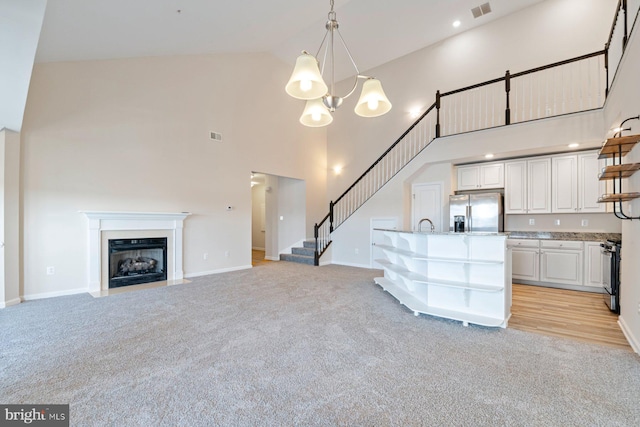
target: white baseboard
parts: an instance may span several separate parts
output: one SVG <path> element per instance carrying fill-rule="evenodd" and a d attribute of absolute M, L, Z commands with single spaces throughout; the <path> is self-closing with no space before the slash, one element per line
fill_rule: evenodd
<path fill-rule="evenodd" d="M 235 271 L 243 270 L 252 268 L 252 265 L 245 265 L 243 266 L 233 267 L 207 271 L 192 273 L 185 274 L 184 278 L 190 278 L 203 276 L 216 274 Z"/>
<path fill-rule="evenodd" d="M 61 291 L 50 292 L 31 294 L 25 294 L 22 298 L 23 301 L 33 300 L 63 296 L 73 295 L 83 293 L 88 293 L 90 288 L 86 287 L 87 288 L 78 288 L 69 290 Z"/>
<path fill-rule="evenodd" d="M 280 261 L 280 258 L 279 257 L 265 256 L 264 260 L 265 259 L 271 261 Z"/>
<path fill-rule="evenodd" d="M 633 335 L 622 317 L 618 317 L 618 324 L 627 340 L 631 346 L 635 353 L 640 354 L 640 342 Z"/>
<path fill-rule="evenodd" d="M 21 303 L 21 299 L 19 298 L 15 298 L 7 301 L 0 301 L 0 309 L 19 304 Z"/>
<path fill-rule="evenodd" d="M 323 266 L 330 265 L 333 263 L 330 261 L 321 261 L 319 264 L 319 266 Z"/>

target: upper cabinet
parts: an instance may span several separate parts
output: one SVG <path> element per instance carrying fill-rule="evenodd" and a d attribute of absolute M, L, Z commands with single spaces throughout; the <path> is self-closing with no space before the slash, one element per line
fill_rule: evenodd
<path fill-rule="evenodd" d="M 504 163 L 489 163 L 483 164 L 464 166 L 457 167 L 457 188 L 459 191 L 470 190 L 504 188 Z"/>
<path fill-rule="evenodd" d="M 505 214 L 539 214 L 551 212 L 551 157 L 543 157 L 509 162 L 505 162 L 505 179 L 504 210 Z"/>
<path fill-rule="evenodd" d="M 606 206 L 598 203 L 598 199 L 606 190 L 604 182 L 598 180 L 598 173 L 603 164 L 598 158 L 598 153 L 594 152 L 556 156 L 552 156 L 552 213 L 597 213 L 606 212 Z"/>

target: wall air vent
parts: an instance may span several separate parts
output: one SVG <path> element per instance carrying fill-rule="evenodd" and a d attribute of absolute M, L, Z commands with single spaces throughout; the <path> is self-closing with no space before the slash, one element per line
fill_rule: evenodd
<path fill-rule="evenodd" d="M 478 18 L 491 12 L 491 7 L 489 3 L 488 2 L 476 7 L 471 9 L 474 18 Z"/>
<path fill-rule="evenodd" d="M 214 131 L 210 132 L 210 139 L 216 141 L 222 141 L 222 136 L 220 133 L 212 132 Z"/>

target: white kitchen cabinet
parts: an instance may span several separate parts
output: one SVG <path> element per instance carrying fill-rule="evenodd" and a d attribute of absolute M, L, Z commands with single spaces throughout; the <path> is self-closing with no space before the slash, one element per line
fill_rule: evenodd
<path fill-rule="evenodd" d="M 598 177 L 602 169 L 606 164 L 606 159 L 598 159 L 598 151 L 578 154 L 577 158 L 578 170 L 577 168 L 578 178 L 578 211 L 581 213 L 603 213 L 607 211 L 608 204 L 604 203 L 598 203 L 598 199 L 607 192 L 606 181 L 601 181 Z"/>
<path fill-rule="evenodd" d="M 540 281 L 539 268 L 539 240 L 531 239 L 508 239 L 507 244 L 512 252 L 512 280 Z"/>
<path fill-rule="evenodd" d="M 578 172 L 577 155 L 566 155 L 562 156 L 552 156 L 552 213 L 576 213 L 578 210 Z"/>
<path fill-rule="evenodd" d="M 551 213 L 551 157 L 543 157 L 509 162 L 505 162 L 505 192 L 504 197 L 505 203 L 504 210 L 505 214 L 534 214 Z"/>
<path fill-rule="evenodd" d="M 540 244 L 540 281 L 546 282 L 580 286 L 584 283 L 582 281 L 583 269 L 583 243 L 579 241 L 564 241 L 554 240 L 546 241 L 542 240 Z"/>
<path fill-rule="evenodd" d="M 459 191 L 470 190 L 504 188 L 504 163 L 489 163 L 476 165 L 460 166 L 457 169 L 457 188 Z"/>
<path fill-rule="evenodd" d="M 384 277 L 376 277 L 374 281 L 417 315 L 421 313 L 461 321 L 466 326 L 470 323 L 486 326 L 506 328 L 510 316 L 511 298 L 511 264 L 506 244 L 506 236 L 501 234 L 443 233 L 425 233 L 402 231 L 382 230 L 385 241 L 375 246 L 383 252 L 383 257 L 375 261 L 384 268 Z"/>
<path fill-rule="evenodd" d="M 599 170 L 604 166 L 604 162 L 598 159 L 598 153 L 595 151 L 586 153 L 557 156 L 552 156 L 552 213 L 595 213 L 606 212 L 606 205 L 597 203 L 599 197 L 606 192 L 606 183 L 598 179 Z"/>
<path fill-rule="evenodd" d="M 588 287 L 594 287 L 602 290 L 603 285 L 602 280 L 603 258 L 602 256 L 600 242 L 585 242 L 584 257 L 584 285 Z"/>

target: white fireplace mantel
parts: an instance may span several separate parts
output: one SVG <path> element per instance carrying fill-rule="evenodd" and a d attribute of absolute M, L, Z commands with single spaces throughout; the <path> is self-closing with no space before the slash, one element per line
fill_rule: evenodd
<path fill-rule="evenodd" d="M 101 244 L 102 240 L 102 232 L 109 231 L 172 230 L 173 250 L 166 256 L 171 257 L 173 268 L 167 275 L 169 280 L 179 280 L 184 278 L 183 265 L 183 223 L 185 218 L 192 214 L 188 212 L 172 213 L 128 212 L 94 211 L 80 211 L 89 219 L 88 226 L 89 254 L 89 292 L 100 292 L 104 287 L 101 280 L 102 264 Z"/>

